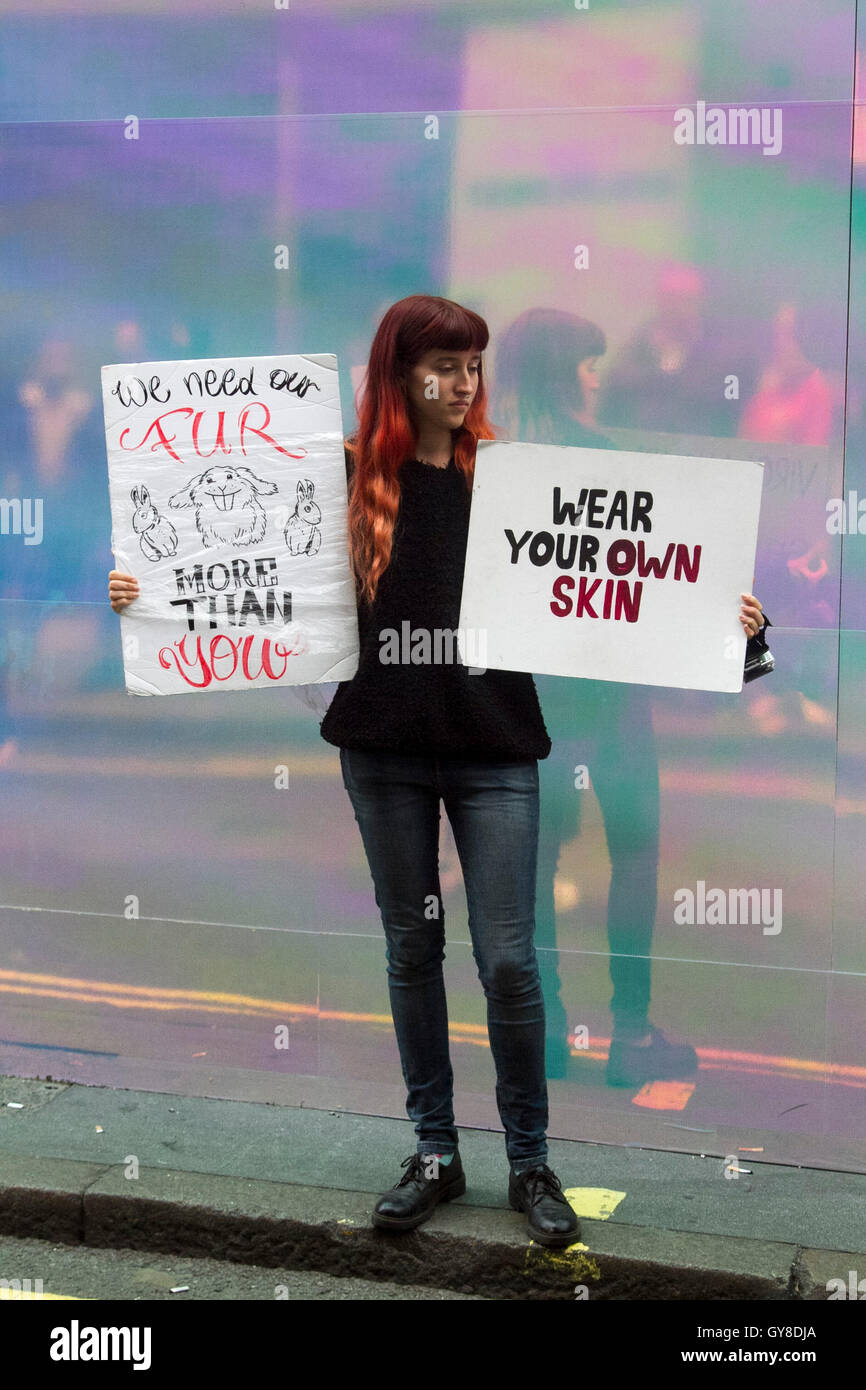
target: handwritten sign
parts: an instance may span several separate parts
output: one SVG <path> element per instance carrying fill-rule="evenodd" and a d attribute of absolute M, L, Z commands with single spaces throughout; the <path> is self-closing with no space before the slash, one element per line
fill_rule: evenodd
<path fill-rule="evenodd" d="M 157 362 L 103 366 L 102 377 L 115 567 L 138 578 L 141 595 L 120 617 L 127 690 L 136 695 L 158 695 L 332 682 L 352 678 L 358 663 L 357 608 L 348 555 L 346 476 L 336 356 L 324 354 Z"/>
<path fill-rule="evenodd" d="M 741 690 L 746 636 L 739 619 L 740 593 L 752 592 L 763 470 L 762 463 L 495 441 L 478 441 L 458 640 L 462 660 L 468 665 L 464 634 L 484 634 L 487 667 L 640 684 L 724 691 Z"/>

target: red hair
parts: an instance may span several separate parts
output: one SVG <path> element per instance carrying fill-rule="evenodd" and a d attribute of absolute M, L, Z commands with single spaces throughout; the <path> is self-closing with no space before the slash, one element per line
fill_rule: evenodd
<path fill-rule="evenodd" d="M 414 457 L 418 431 L 410 416 L 404 376 L 428 352 L 435 349 L 482 352 L 488 346 L 489 330 L 483 317 L 449 299 L 416 293 L 395 303 L 384 313 L 370 348 L 361 403 L 356 406 L 360 427 L 346 442 L 352 464 L 348 512 L 350 552 L 359 596 L 372 604 L 382 574 L 389 564 L 401 493 L 399 475 L 404 462 Z M 497 437 L 487 415 L 487 396 L 480 362 L 476 394 L 461 426 L 452 431 L 455 465 L 463 474 L 469 491 L 473 486 L 476 440 Z"/>

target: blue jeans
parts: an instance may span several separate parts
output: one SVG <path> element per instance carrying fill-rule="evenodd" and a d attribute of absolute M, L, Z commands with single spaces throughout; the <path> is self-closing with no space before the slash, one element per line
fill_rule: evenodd
<path fill-rule="evenodd" d="M 440 799 L 449 817 L 463 873 L 473 954 L 487 1003 L 488 1034 L 496 1071 L 496 1098 L 510 1164 L 519 1171 L 547 1161 L 548 1098 L 545 1071 L 545 1020 L 543 996 L 533 940 L 539 818 L 537 760 L 504 763 L 340 748 L 343 778 L 362 836 L 385 933 L 389 995 L 407 1095 L 407 1114 L 414 1121 L 418 1153 L 451 1153 L 459 1146 L 453 1110 L 453 1073 L 449 1053 L 447 1008 L 442 967 L 445 937 L 438 864 Z"/>

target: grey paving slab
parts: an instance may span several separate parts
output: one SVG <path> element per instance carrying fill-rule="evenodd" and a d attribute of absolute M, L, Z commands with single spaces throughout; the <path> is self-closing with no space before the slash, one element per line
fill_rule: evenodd
<path fill-rule="evenodd" d="M 30 1112 L 48 1104 L 69 1087 L 69 1083 L 40 1081 L 12 1076 L 0 1076 L 0 1111 L 24 1103 Z"/>
<path fill-rule="evenodd" d="M 104 1167 L 120 1165 L 133 1155 L 142 1167 L 378 1194 L 400 1177 L 400 1161 L 416 1147 L 409 1121 L 246 1102 L 68 1085 L 46 1094 L 44 1082 L 18 1082 L 16 1093 L 25 1108 L 11 1111 L 0 1100 L 0 1153 L 73 1160 Z M 617 1194 L 609 1224 L 758 1240 L 866 1253 L 866 1175 L 740 1162 L 752 1172 L 728 1180 L 723 1159 L 625 1147 L 552 1140 L 549 1159 L 567 1188 L 605 1189 Z M 502 1133 L 463 1129 L 460 1140 L 468 1184 L 464 1205 L 502 1210 L 506 1202 L 507 1166 Z"/>

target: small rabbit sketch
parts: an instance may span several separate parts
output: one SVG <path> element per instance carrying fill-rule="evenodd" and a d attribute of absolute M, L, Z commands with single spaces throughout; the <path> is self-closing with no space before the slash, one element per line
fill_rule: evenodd
<path fill-rule="evenodd" d="M 319 506 L 313 501 L 314 485 L 308 478 L 297 483 L 297 499 L 293 513 L 289 518 L 284 531 L 287 547 L 292 555 L 306 554 L 315 556 L 321 545 L 321 532 L 319 524 L 321 520 L 321 512 Z"/>
<path fill-rule="evenodd" d="M 151 501 L 147 488 L 141 485 L 132 489 L 130 495 L 136 507 L 132 522 L 134 531 L 139 537 L 141 550 L 148 560 L 155 562 L 165 557 L 172 556 L 176 553 L 178 542 L 177 533 L 171 522 L 161 517 L 156 507 Z"/>

